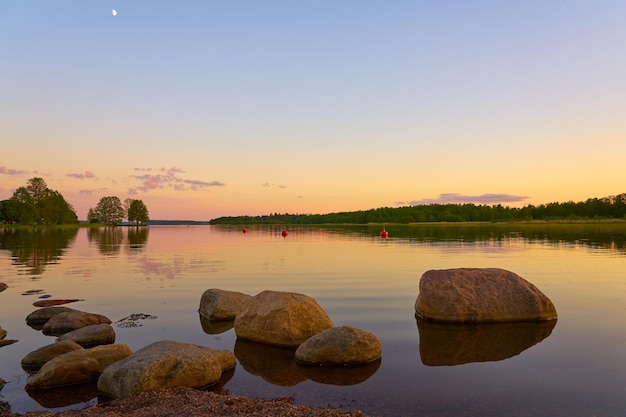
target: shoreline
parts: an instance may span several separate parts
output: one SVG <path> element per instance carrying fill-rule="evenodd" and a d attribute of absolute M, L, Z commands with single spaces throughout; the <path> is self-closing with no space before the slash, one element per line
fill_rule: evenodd
<path fill-rule="evenodd" d="M 369 417 L 363 411 L 350 409 L 296 405 L 292 397 L 287 397 L 272 399 L 263 399 L 202 390 L 186 387 L 174 387 L 145 392 L 132 397 L 100 403 L 78 410 L 68 410 L 56 412 L 50 411 L 34 411 L 23 413 L 11 413 L 8 403 L 0 402 L 0 416 L 5 417 L 149 417 L 202 416 L 241 417 L 247 416 L 304 417 Z"/>

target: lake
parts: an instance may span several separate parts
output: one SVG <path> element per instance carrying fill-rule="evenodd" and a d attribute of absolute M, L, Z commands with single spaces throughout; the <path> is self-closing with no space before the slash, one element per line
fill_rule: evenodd
<path fill-rule="evenodd" d="M 390 238 L 381 240 L 379 226 L 290 227 L 287 238 L 281 236 L 282 227 L 248 227 L 248 234 L 237 227 L 213 226 L 153 226 L 138 228 L 0 230 L 0 280 L 10 288 L 0 293 L 0 325 L 16 343 L 0 348 L 0 377 L 6 381 L 0 395 L 17 412 L 79 408 L 99 401 L 94 384 L 29 395 L 24 389 L 28 376 L 19 363 L 27 353 L 55 340 L 27 326 L 24 318 L 37 308 L 32 304 L 46 297 L 83 300 L 66 306 L 107 316 L 113 321 L 117 343 L 126 343 L 135 351 L 153 342 L 167 339 L 234 351 L 238 361 L 235 370 L 224 376 L 220 388 L 232 394 L 269 398 L 292 396 L 296 404 L 360 409 L 373 416 L 470 416 L 597 417 L 626 415 L 626 222 L 577 224 L 470 224 L 386 226 Z M 255 295 L 264 290 L 291 291 L 313 296 L 337 326 L 349 325 L 374 333 L 383 346 L 382 360 L 366 366 L 337 369 L 320 369 L 295 365 L 292 351 L 238 341 L 230 323 L 218 325 L 201 320 L 198 311 L 201 294 L 212 287 Z M 438 325 L 415 320 L 414 309 L 420 276 L 428 270 L 462 267 L 495 267 L 511 270 L 534 284 L 552 300 L 560 317 L 557 322 L 470 326 Z M 136 321 L 121 320 L 134 314 L 148 315 Z"/>

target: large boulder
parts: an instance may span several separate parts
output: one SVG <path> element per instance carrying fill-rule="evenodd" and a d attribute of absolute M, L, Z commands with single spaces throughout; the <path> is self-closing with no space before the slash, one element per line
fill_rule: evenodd
<path fill-rule="evenodd" d="M 264 291 L 249 299 L 235 319 L 234 326 L 237 337 L 246 340 L 275 345 L 296 348 L 310 337 L 322 331 L 334 327 L 332 321 L 325 312 L 312 297 L 298 293 L 269 291 Z"/>
<path fill-rule="evenodd" d="M 57 341 L 71 340 L 86 348 L 101 345 L 114 343 L 116 335 L 112 325 L 105 323 L 89 325 L 64 334 L 57 338 Z"/>
<path fill-rule="evenodd" d="M 27 382 L 25 389 L 29 390 L 40 389 L 46 389 L 89 382 L 97 380 L 104 369 L 110 365 L 123 359 L 132 354 L 130 347 L 124 344 L 98 346 L 90 349 L 75 350 L 58 356 L 44 364 L 40 370 Z"/>
<path fill-rule="evenodd" d="M 234 320 L 244 304 L 252 298 L 250 295 L 238 292 L 228 291 L 217 289 L 210 289 L 205 291 L 202 295 L 199 308 L 200 315 L 210 320 L 221 321 L 230 320 Z"/>
<path fill-rule="evenodd" d="M 416 315 L 425 320 L 462 323 L 552 320 L 557 318 L 557 312 L 551 300 L 532 284 L 511 271 L 496 268 L 458 268 L 460 269 L 431 270 L 424 273 L 420 280 L 419 293 L 415 305 Z"/>
<path fill-rule="evenodd" d="M 234 367 L 236 363 L 235 356 L 232 352 L 224 350 L 217 350 L 197 345 L 172 341 L 158 341 L 139 350 L 127 358 L 112 365 L 103 372 L 98 381 L 98 389 L 115 398 L 125 398 L 141 392 L 176 386 L 203 387 L 219 381 L 223 371 Z"/>
<path fill-rule="evenodd" d="M 112 320 L 102 315 L 75 310 L 63 312 L 55 315 L 46 322 L 41 329 L 43 334 L 58 336 L 89 325 L 105 323 L 110 324 Z"/>
<path fill-rule="evenodd" d="M 71 340 L 66 340 L 48 345 L 46 345 L 27 354 L 21 361 L 22 368 L 39 368 L 49 361 L 60 355 L 76 350 L 81 350 L 84 348 L 77 343 Z"/>
<path fill-rule="evenodd" d="M 329 329 L 321 332 L 313 336 L 300 345 L 295 353 L 295 359 L 298 363 L 307 365 L 334 366 L 362 364 L 374 361 L 381 357 L 382 347 L 377 337 L 373 334 L 369 332 L 349 326 L 342 326 Z"/>

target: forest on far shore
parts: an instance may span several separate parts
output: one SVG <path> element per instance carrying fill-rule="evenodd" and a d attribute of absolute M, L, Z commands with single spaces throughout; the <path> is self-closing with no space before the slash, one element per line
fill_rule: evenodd
<path fill-rule="evenodd" d="M 487 222 L 510 221 L 528 221 L 583 220 L 626 219 L 626 192 L 615 196 L 599 198 L 592 198 L 579 202 L 570 201 L 562 203 L 556 202 L 538 205 L 528 205 L 520 208 L 497 205 L 455 204 L 435 204 L 395 207 L 385 207 L 367 210 L 321 214 L 281 214 L 277 213 L 259 216 L 231 216 L 212 219 L 209 224 L 243 225 L 260 224 L 347 224 L 392 223 L 451 222 Z"/>

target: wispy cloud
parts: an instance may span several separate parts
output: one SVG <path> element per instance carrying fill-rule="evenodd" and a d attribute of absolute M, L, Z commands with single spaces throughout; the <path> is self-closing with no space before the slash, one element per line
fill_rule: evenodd
<path fill-rule="evenodd" d="M 102 188 L 98 189 L 83 189 L 79 190 L 79 194 L 81 195 L 90 196 L 95 193 L 96 193 L 108 190 L 106 189 L 108 188 Z"/>
<path fill-rule="evenodd" d="M 95 179 L 95 175 L 93 172 L 89 171 L 85 171 L 84 173 L 70 173 L 65 175 L 68 177 L 79 179 Z"/>
<path fill-rule="evenodd" d="M 397 206 L 439 204 L 463 204 L 467 203 L 486 204 L 509 203 L 521 202 L 528 199 L 528 196 L 494 193 L 490 193 L 479 195 L 466 195 L 458 193 L 443 193 L 445 194 L 440 194 L 438 198 L 434 198 L 408 201 L 398 201 L 395 203 Z"/>
<path fill-rule="evenodd" d="M 26 171 L 8 168 L 4 166 L 0 166 L 0 174 L 7 175 L 22 175 L 26 173 Z"/>
<path fill-rule="evenodd" d="M 285 185 L 276 184 L 272 183 L 266 182 L 262 184 L 261 183 L 261 187 L 271 187 L 283 189 L 285 189 L 288 187 Z"/>
<path fill-rule="evenodd" d="M 191 190 L 196 191 L 207 187 L 224 186 L 224 183 L 217 181 L 207 181 L 183 178 L 184 170 L 177 167 L 165 168 L 163 167 L 159 169 L 145 168 L 134 168 L 134 171 L 141 172 L 145 172 L 145 174 L 139 175 L 132 175 L 131 179 L 139 181 L 139 185 L 129 188 L 128 192 L 132 195 L 136 195 L 140 192 L 146 193 L 151 190 L 167 188 L 172 188 L 178 191 L 182 191 Z"/>

